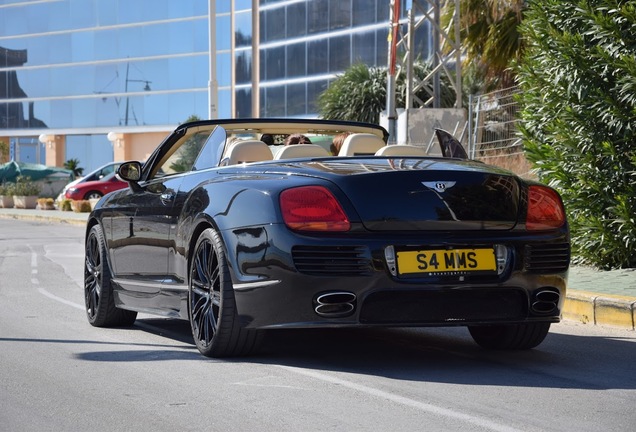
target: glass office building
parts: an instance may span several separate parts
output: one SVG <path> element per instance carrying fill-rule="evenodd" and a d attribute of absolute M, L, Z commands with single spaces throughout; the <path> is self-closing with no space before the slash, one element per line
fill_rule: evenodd
<path fill-rule="evenodd" d="M 215 40 L 215 76 L 218 87 L 217 118 L 252 117 L 255 112 L 261 117 L 317 117 L 316 99 L 334 77 L 356 61 L 375 66 L 386 66 L 390 0 L 233 0 L 213 1 L 213 39 L 209 33 L 209 0 L 0 0 L 0 140 L 9 141 L 11 157 L 19 161 L 44 163 L 47 149 L 37 138 L 44 133 L 65 137 L 65 159 L 78 158 L 87 170 L 113 160 L 113 144 L 106 139 L 108 132 L 129 133 L 167 132 L 192 116 L 209 118 L 210 40 Z M 254 49 L 258 49 L 258 99 L 252 96 Z M 428 56 L 427 29 L 421 28 L 419 32 L 418 56 Z M 258 9 L 258 35 L 253 34 L 253 3 Z"/>

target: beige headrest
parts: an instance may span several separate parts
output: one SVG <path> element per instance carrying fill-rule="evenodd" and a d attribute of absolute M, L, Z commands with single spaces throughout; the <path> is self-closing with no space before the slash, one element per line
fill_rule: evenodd
<path fill-rule="evenodd" d="M 426 150 L 422 147 L 418 146 L 398 144 L 399 145 L 388 145 L 381 148 L 374 154 L 377 156 L 427 156 Z"/>
<path fill-rule="evenodd" d="M 339 152 L 338 156 L 374 155 L 379 149 L 385 145 L 385 142 L 379 137 L 375 135 L 366 133 L 360 133 L 347 136 Z"/>
<path fill-rule="evenodd" d="M 264 142 L 257 140 L 248 140 L 244 141 L 240 141 L 232 144 L 227 153 L 228 165 L 260 161 L 271 160 L 273 159 L 272 153 L 269 148 Z"/>
<path fill-rule="evenodd" d="M 330 156 L 329 152 L 321 146 L 316 144 L 297 144 L 295 145 L 289 145 L 284 147 L 279 150 L 274 159 L 289 159 L 293 158 L 314 157 L 321 157 Z"/>

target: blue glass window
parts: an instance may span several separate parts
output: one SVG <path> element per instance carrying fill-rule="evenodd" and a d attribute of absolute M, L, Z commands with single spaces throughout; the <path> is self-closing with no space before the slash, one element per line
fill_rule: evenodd
<path fill-rule="evenodd" d="M 328 48 L 328 42 L 325 38 L 321 40 L 307 42 L 307 73 L 310 75 L 325 73 L 328 71 L 329 63 Z"/>
<path fill-rule="evenodd" d="M 301 2 L 302 3 L 295 3 L 287 6 L 287 38 L 292 38 L 304 36 L 307 32 L 307 21 L 306 4 Z"/>
<path fill-rule="evenodd" d="M 287 98 L 286 103 L 287 109 L 286 116 L 297 116 L 306 114 L 306 87 L 304 82 L 300 84 L 292 84 L 287 86 L 286 93 Z"/>
<path fill-rule="evenodd" d="M 350 35 L 344 35 L 342 36 L 334 37 L 329 39 L 329 71 L 338 73 L 343 71 L 351 65 L 351 56 Z"/>
<path fill-rule="evenodd" d="M 352 22 L 354 26 L 372 24 L 376 22 L 376 4 L 375 0 L 352 0 Z"/>
<path fill-rule="evenodd" d="M 307 24 L 308 34 L 319 33 L 328 30 L 329 2 L 324 0 L 322 1 L 311 1 L 307 3 Z"/>
<path fill-rule="evenodd" d="M 279 40 L 284 38 L 286 33 L 285 28 L 285 8 L 278 8 L 274 9 L 265 11 L 266 20 L 265 18 L 266 34 L 265 42 L 267 42 Z"/>
<path fill-rule="evenodd" d="M 306 73 L 306 66 L 307 62 L 306 57 L 306 43 L 304 42 L 286 46 L 287 54 L 287 77 L 295 77 L 304 76 Z"/>
<path fill-rule="evenodd" d="M 335 30 L 345 28 L 349 28 L 351 25 L 351 0 L 329 0 L 329 26 L 330 30 Z"/>
<path fill-rule="evenodd" d="M 268 49 L 264 51 L 266 59 L 266 80 L 274 80 L 281 79 L 285 77 L 285 46 L 280 46 L 282 47 L 277 47 Z"/>
<path fill-rule="evenodd" d="M 236 84 L 251 83 L 252 64 L 252 60 L 251 51 L 244 50 L 236 52 L 235 59 L 235 68 Z"/>
<path fill-rule="evenodd" d="M 284 117 L 286 113 L 285 112 L 285 86 L 278 86 L 276 87 L 270 87 L 266 88 L 265 95 L 265 109 L 263 115 L 266 117 Z"/>
<path fill-rule="evenodd" d="M 238 13 L 235 14 L 235 47 L 251 46 L 252 42 L 252 18 L 251 11 L 246 12 Z"/>
<path fill-rule="evenodd" d="M 236 104 L 236 118 L 249 118 L 253 117 L 252 112 L 251 89 L 237 89 L 235 98 Z"/>

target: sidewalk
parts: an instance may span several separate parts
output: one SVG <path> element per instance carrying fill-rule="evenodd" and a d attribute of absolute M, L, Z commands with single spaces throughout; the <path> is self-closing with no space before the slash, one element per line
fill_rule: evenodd
<path fill-rule="evenodd" d="M 5 219 L 17 219 L 39 221 L 49 221 L 73 224 L 78 225 L 85 225 L 88 218 L 89 213 L 78 213 L 71 211 L 48 210 L 30 209 L 0 208 L 0 218 Z"/>
<path fill-rule="evenodd" d="M 572 266 L 570 270 L 566 301 L 564 306 L 563 315 L 565 319 L 596 325 L 606 325 L 620 327 L 634 330 L 636 321 L 636 268 L 610 271 L 600 271 L 590 268 L 578 266 Z M 7 219 L 23 219 L 44 222 L 48 221 L 80 225 L 84 226 L 89 214 L 54 210 L 42 210 L 8 209 L 0 208 L 0 218 Z"/>

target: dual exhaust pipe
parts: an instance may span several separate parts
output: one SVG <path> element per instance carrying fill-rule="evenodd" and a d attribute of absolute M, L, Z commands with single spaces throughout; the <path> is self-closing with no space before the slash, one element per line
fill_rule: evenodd
<path fill-rule="evenodd" d="M 344 317 L 354 314 L 356 307 L 357 298 L 354 293 L 343 291 L 333 291 L 320 294 L 314 299 L 313 305 L 315 313 L 321 317 L 332 318 Z M 558 291 L 551 289 L 541 289 L 534 294 L 531 303 L 531 311 L 539 315 L 546 315 L 557 311 L 560 295 Z"/>
<path fill-rule="evenodd" d="M 531 308 L 532 312 L 542 315 L 553 313 L 557 310 L 560 298 L 560 294 L 556 291 L 551 289 L 543 289 L 536 292 L 531 303 Z"/>
<path fill-rule="evenodd" d="M 342 291 L 334 291 L 320 294 L 314 300 L 314 311 L 320 316 L 330 318 L 346 317 L 354 313 L 356 306 L 356 295 L 350 292 Z"/>

